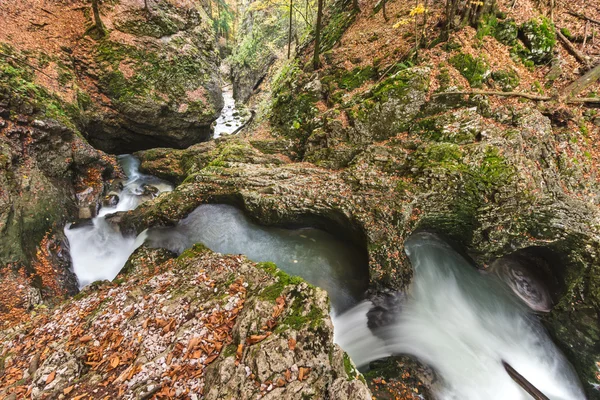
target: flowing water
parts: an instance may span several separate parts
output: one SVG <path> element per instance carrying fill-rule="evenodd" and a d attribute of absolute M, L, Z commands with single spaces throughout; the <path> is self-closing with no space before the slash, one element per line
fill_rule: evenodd
<path fill-rule="evenodd" d="M 356 304 L 367 289 L 368 277 L 366 257 L 352 247 L 323 231 L 311 228 L 295 229 L 286 229 L 260 226 L 253 223 L 238 209 L 227 205 L 201 205 L 175 227 L 150 229 L 147 233 L 147 242 L 150 246 L 166 248 L 179 254 L 196 243 L 201 243 L 214 251 L 226 254 L 244 254 L 250 259 L 257 262 L 267 261 L 274 262 L 279 268 L 292 275 L 300 276 L 313 285 L 323 288 L 329 293 L 334 311 L 342 311 Z"/>
<path fill-rule="evenodd" d="M 223 87 L 222 90 L 224 105 L 220 115 L 215 124 L 213 137 L 217 138 L 223 135 L 235 133 L 234 132 L 239 128 L 245 124 L 248 119 L 248 112 L 242 107 L 238 107 L 233 97 L 233 92 L 232 85 L 230 84 Z"/>
<path fill-rule="evenodd" d="M 309 282 L 328 291 L 335 311 L 341 312 L 358 303 L 367 289 L 368 275 L 366 257 L 349 245 L 320 230 L 311 228 L 287 229 L 264 227 L 251 223 L 240 210 L 228 205 L 201 205 L 175 227 L 152 228 L 140 234 L 137 238 L 124 236 L 111 224 L 104 219 L 107 214 L 135 209 L 147 196 L 143 195 L 145 185 L 150 185 L 162 192 L 172 190 L 172 186 L 157 178 L 139 173 L 139 162 L 131 156 L 120 156 L 119 159 L 128 178 L 119 194 L 119 203 L 114 207 L 102 207 L 90 225 L 72 227 L 69 223 L 64 229 L 69 242 L 74 272 L 77 276 L 81 287 L 98 280 L 112 280 L 119 272 L 135 249 L 145 242 L 150 246 L 166 248 L 179 254 L 196 243 L 202 243 L 213 251 L 229 254 L 243 254 L 255 262 L 269 261 L 276 263 L 278 267 L 290 274 L 301 276 Z"/>
<path fill-rule="evenodd" d="M 140 203 L 153 196 L 148 194 L 148 187 L 156 188 L 157 193 L 165 192 L 172 190 L 172 185 L 155 177 L 139 173 L 139 161 L 129 155 L 119 156 L 119 160 L 128 178 L 118 194 L 119 201 L 114 207 L 101 207 L 96 218 L 92 219 L 91 224 L 73 226 L 67 223 L 64 232 L 68 240 L 73 270 L 77 277 L 80 288 L 97 280 L 112 280 L 119 272 L 133 251 L 143 243 L 143 238 L 127 237 L 122 235 L 116 228 L 105 220 L 106 215 L 120 211 L 134 210 Z"/>
<path fill-rule="evenodd" d="M 367 312 L 372 306 L 367 301 L 336 318 L 337 341 L 360 366 L 389 354 L 411 354 L 435 369 L 442 381 L 435 389 L 437 399 L 484 399 L 531 399 L 506 373 L 501 362 L 506 361 L 550 399 L 584 399 L 578 379 L 569 363 L 552 342 L 534 314 L 513 293 L 509 287 L 492 274 L 482 274 L 447 245 L 433 235 L 422 233 L 413 236 L 406 244 L 406 250 L 414 269 L 414 279 L 393 323 L 376 331 L 374 336 L 366 327 Z"/>
<path fill-rule="evenodd" d="M 132 252 L 145 241 L 150 246 L 167 248 L 179 254 L 196 243 L 202 243 L 214 251 L 229 254 L 243 254 L 255 261 L 270 261 L 289 274 L 301 276 L 309 282 L 326 290 L 330 294 L 336 342 L 342 346 L 359 366 L 367 366 L 369 362 L 396 354 L 410 354 L 433 368 L 441 379 L 433 388 L 436 398 L 476 400 L 483 399 L 529 399 L 528 395 L 507 375 L 501 361 L 506 361 L 535 386 L 551 399 L 585 399 L 573 369 L 550 339 L 534 313 L 511 291 L 511 287 L 494 274 L 484 274 L 477 270 L 446 244 L 433 235 L 423 233 L 414 235 L 406 244 L 406 251 L 414 269 L 414 278 L 408 291 L 400 296 L 388 313 L 388 324 L 374 330 L 368 327 L 369 313 L 374 304 L 362 300 L 368 284 L 367 260 L 364 255 L 351 246 L 318 229 L 286 229 L 260 226 L 253 223 L 238 209 L 225 205 L 201 205 L 174 227 L 152 228 L 135 237 L 126 237 L 104 218 L 114 212 L 132 210 L 142 202 L 172 188 L 171 184 L 139 172 L 139 162 L 131 156 L 120 156 L 119 160 L 128 178 L 119 192 L 117 205 L 102 208 L 90 224 L 66 225 L 65 233 L 69 241 L 73 267 L 81 287 L 97 280 L 113 280 Z M 518 286 L 531 287 L 522 283 L 523 277 L 519 275 Z"/>

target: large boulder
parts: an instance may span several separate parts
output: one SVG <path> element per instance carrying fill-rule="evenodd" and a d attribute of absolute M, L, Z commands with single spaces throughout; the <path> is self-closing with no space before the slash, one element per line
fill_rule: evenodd
<path fill-rule="evenodd" d="M 272 263 L 255 264 L 240 256 L 222 256 L 197 245 L 177 258 L 167 251 L 140 248 L 130 257 L 124 273 L 113 283 L 100 283 L 86 289 L 75 299 L 23 327 L 0 333 L 0 340 L 4 350 L 0 372 L 0 396 L 22 398 L 28 391 L 34 399 L 65 396 L 72 398 L 91 392 L 103 398 L 147 398 L 157 396 L 221 399 L 253 399 L 258 396 L 268 399 L 303 399 L 308 397 L 367 400 L 371 395 L 361 376 L 339 347 L 333 343 L 333 330 L 329 314 L 329 302 L 326 293 L 278 270 Z"/>

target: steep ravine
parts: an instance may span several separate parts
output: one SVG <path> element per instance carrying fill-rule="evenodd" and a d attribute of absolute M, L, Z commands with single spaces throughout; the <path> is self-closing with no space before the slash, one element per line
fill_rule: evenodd
<path fill-rule="evenodd" d="M 567 105 L 455 92 L 462 87 L 550 92 L 546 78 L 550 63 L 536 65 L 530 58 L 538 53 L 530 34 L 556 40 L 545 18 L 499 13 L 478 29 L 463 28 L 450 41 L 425 45 L 416 58 L 398 60 L 414 43 L 407 22 L 413 3 L 389 2 L 390 23 L 369 2 L 351 10 L 349 1 L 336 0 L 326 10 L 321 67 L 312 68 L 310 38 L 280 70 L 269 69 L 273 55 L 256 52 L 253 65 L 237 64 L 232 75 L 236 101 L 246 97 L 261 83 L 270 88 L 256 104 L 261 116 L 239 134 L 206 141 L 223 106 L 216 47 L 207 8 L 196 2 L 158 1 L 149 12 L 133 1 L 116 2 L 102 11 L 109 34 L 101 39 L 85 34 L 87 3 L 77 1 L 63 15 L 74 29 L 64 36 L 53 22 L 22 36 L 19 28 L 38 14 L 59 14 L 58 4 L 42 13 L 29 1 L 0 10 L 0 41 L 11 36 L 11 44 L 1 43 L 0 79 L 0 230 L 10 239 L 0 244 L 0 311 L 11 328 L 0 331 L 0 398 L 78 397 L 143 398 L 157 397 L 256 398 L 365 398 L 390 396 L 410 399 L 454 393 L 476 399 L 480 390 L 460 385 L 466 375 L 426 351 L 450 342 L 475 355 L 473 364 L 484 361 L 477 382 L 501 375 L 494 383 L 512 395 L 524 395 L 504 374 L 498 359 L 529 346 L 510 337 L 531 338 L 534 357 L 525 351 L 508 361 L 555 398 L 581 398 L 579 384 L 559 352 L 573 365 L 588 399 L 600 399 L 600 263 L 598 159 L 592 144 L 600 140 L 596 113 Z M 61 229 L 68 220 L 89 234 L 89 219 L 99 214 L 103 233 L 129 243 L 109 277 L 94 273 L 80 285 L 104 277 L 114 280 L 89 284 L 79 295 L 62 302 L 76 287 Z M 466 272 L 448 280 L 422 280 L 423 265 L 405 253 L 417 231 L 437 232 L 452 243 Z M 370 370 L 361 375 L 345 352 L 335 344 L 329 306 L 348 309 L 363 298 L 357 309 L 361 332 L 371 334 L 373 352 L 387 359 L 364 363 Z M 343 284 L 306 279 L 330 294 L 265 262 L 273 256 L 283 269 L 323 262 L 322 274 L 337 260 L 359 260 L 364 270 L 349 280 L 359 284 L 344 298 Z M 139 207 L 114 207 L 129 183 L 113 157 L 100 150 L 115 154 L 135 152 L 142 173 L 170 182 L 172 192 L 136 187 L 133 198 L 145 197 Z M 549 289 L 542 300 L 519 294 L 538 308 L 532 313 L 508 288 L 519 284 L 521 269 Z M 484 305 L 493 297 L 504 306 L 490 323 L 472 305 L 440 309 L 438 293 Z M 576 70 L 555 42 L 543 49 L 545 56 L 559 57 L 564 67 L 559 84 Z M 498 271 L 514 280 L 473 297 L 463 285 L 477 291 Z M 453 342 L 440 338 L 446 310 L 457 313 L 449 322 L 461 338 Z M 441 317 L 427 325 L 406 319 L 422 310 L 440 312 Z M 317 242 L 332 246 L 315 255 L 305 250 Z M 49 88 L 45 77 L 60 76 L 61 89 Z M 212 252 L 197 240 L 218 251 L 247 254 L 249 258 Z M 423 31 L 437 32 L 435 13 Z M 402 339 L 396 332 L 408 332 L 423 342 Z M 38 44 L 51 39 L 51 58 Z M 240 33 L 264 28 L 255 20 Z M 263 49 L 281 48 L 279 35 Z M 84 242 L 73 252 L 91 256 Z M 495 322 L 507 313 L 508 322 L 493 330 Z M 263 243 L 273 244 L 281 254 L 263 250 Z M 524 324 L 510 331 L 511 316 Z M 339 277 L 344 265 L 329 269 Z M 85 265 L 103 269 L 101 261 Z M 133 250 L 147 236 L 147 244 Z"/>

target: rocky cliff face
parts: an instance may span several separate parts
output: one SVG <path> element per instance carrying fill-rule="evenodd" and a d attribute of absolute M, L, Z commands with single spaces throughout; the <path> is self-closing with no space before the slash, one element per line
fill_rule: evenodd
<path fill-rule="evenodd" d="M 74 397 L 89 394 L 100 397 L 123 398 L 178 397 L 218 399 L 290 398 L 370 399 L 370 391 L 343 351 L 332 342 L 333 329 L 328 314 L 329 303 L 325 293 L 281 272 L 272 264 L 255 264 L 239 256 L 221 256 L 197 245 L 177 258 L 164 250 L 138 249 L 130 259 L 123 273 L 112 283 L 100 283 L 87 289 L 52 313 L 44 314 L 30 324 L 1 333 L 0 339 L 4 348 L 0 382 L 0 396 L 10 398 Z"/>
<path fill-rule="evenodd" d="M 0 60 L 0 229 L 3 239 L 0 243 L 0 283 L 3 301 L 0 310 L 3 325 L 18 321 L 26 311 L 45 300 L 51 303 L 77 291 L 76 279 L 69 270 L 69 260 L 62 231 L 67 221 L 78 216 L 79 209 L 88 211 L 91 216 L 104 189 L 104 181 L 118 176 L 115 160 L 91 147 L 68 120 L 60 101 L 34 82 L 31 69 L 14 62 Z"/>
<path fill-rule="evenodd" d="M 183 148 L 211 137 L 211 124 L 218 116 L 223 104 L 218 66 L 220 61 L 209 18 L 201 5 L 191 2 L 171 2 L 167 1 L 152 3 L 146 11 L 142 2 L 123 2 L 104 12 L 109 30 L 108 36 L 93 42 L 87 42 L 73 54 L 79 61 L 78 70 L 80 74 L 94 82 L 94 107 L 82 114 L 82 124 L 87 137 L 93 145 L 106 151 L 123 153 L 151 147 L 174 147 Z"/>
<path fill-rule="evenodd" d="M 200 2 L 161 1 L 148 3 L 147 9 L 144 1 L 128 0 L 100 5 L 100 15 L 106 30 L 104 37 L 94 28 L 90 5 L 79 0 L 68 6 L 57 4 L 42 9 L 34 0 L 6 6 L 0 13 L 0 38 L 5 54 L 15 53 L 16 59 L 35 68 L 36 82 L 49 91 L 57 94 L 62 102 L 68 105 L 70 116 L 87 139 L 96 147 L 111 153 L 124 153 L 158 146 L 183 147 L 208 139 L 211 134 L 210 124 L 216 119 L 223 104 L 218 66 L 219 58 L 210 19 Z M 35 28 L 28 31 L 22 28 L 33 24 Z"/>

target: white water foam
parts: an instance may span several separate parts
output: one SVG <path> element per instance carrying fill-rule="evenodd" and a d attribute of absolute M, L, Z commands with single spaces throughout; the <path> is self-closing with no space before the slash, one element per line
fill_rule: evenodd
<path fill-rule="evenodd" d="M 509 377 L 502 365 L 503 359 L 550 399 L 585 399 L 579 381 L 570 364 L 553 343 L 537 319 L 512 292 L 507 286 L 492 275 L 482 275 L 451 248 L 431 234 L 417 234 L 407 242 L 406 249 L 414 269 L 414 280 L 394 324 L 374 333 L 381 339 L 379 348 L 374 344 L 372 333 L 366 332 L 362 338 L 351 335 L 352 328 L 369 311 L 369 303 L 364 303 L 339 318 L 335 328 L 341 333 L 335 338 L 357 364 L 364 365 L 376 358 L 375 354 L 410 354 L 434 368 L 444 382 L 435 389 L 436 398 L 477 400 L 482 399 L 500 399 L 530 400 L 529 395 Z M 371 347 L 371 353 L 360 349 L 367 346 Z"/>
<path fill-rule="evenodd" d="M 223 87 L 222 90 L 224 105 L 220 115 L 215 124 L 213 137 L 218 138 L 225 134 L 231 134 L 244 124 L 247 117 L 242 117 L 241 110 L 236 105 L 235 99 L 233 97 L 233 90 L 231 84 Z"/>
<path fill-rule="evenodd" d="M 129 155 L 118 157 L 128 178 L 124 184 L 122 190 L 118 193 L 119 201 L 115 207 L 104 207 L 100 209 L 97 217 L 92 220 L 92 225 L 71 228 L 71 223 L 65 226 L 64 232 L 68 240 L 73 269 L 78 279 L 80 288 L 99 280 L 110 280 L 114 279 L 126 262 L 131 253 L 145 241 L 145 233 L 136 237 L 127 237 L 121 234 L 116 227 L 106 221 L 105 216 L 114 212 L 133 210 L 147 197 L 143 195 L 142 185 L 151 185 L 158 189 L 159 193 L 172 190 L 172 186 L 168 183 L 157 178 L 139 173 L 139 161 Z"/>

